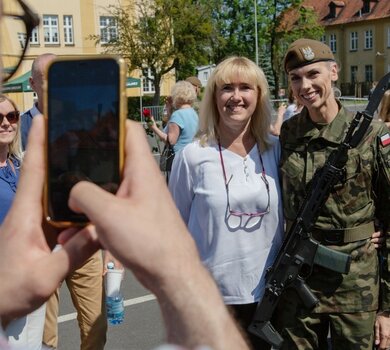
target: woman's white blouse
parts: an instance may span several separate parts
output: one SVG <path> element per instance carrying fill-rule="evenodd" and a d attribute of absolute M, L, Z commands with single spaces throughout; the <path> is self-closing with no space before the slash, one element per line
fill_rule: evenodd
<path fill-rule="evenodd" d="M 281 195 L 278 171 L 278 164 L 280 156 L 279 139 L 272 137 L 272 146 L 262 153 L 266 177 L 270 186 L 270 212 L 262 217 L 235 217 L 229 214 L 227 207 L 227 193 L 217 144 L 202 147 L 197 140 L 186 146 L 175 158 L 169 183 L 169 187 L 180 213 L 195 241 L 202 260 L 213 276 L 222 294 L 226 304 L 246 304 L 258 301 L 264 291 L 266 269 L 272 264 L 281 245 L 283 237 L 283 221 Z M 246 157 L 242 157 L 226 149 L 222 149 L 223 158 L 229 185 L 229 201 L 231 210 L 249 213 L 262 212 L 266 210 L 268 199 L 265 183 L 261 178 L 262 167 L 260 161 L 257 146 L 254 146 Z"/>

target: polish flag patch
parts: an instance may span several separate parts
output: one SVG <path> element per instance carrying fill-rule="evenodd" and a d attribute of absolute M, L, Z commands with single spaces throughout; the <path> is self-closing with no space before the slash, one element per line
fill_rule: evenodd
<path fill-rule="evenodd" d="M 385 147 L 389 145 L 390 145 L 390 137 L 389 133 L 388 133 L 384 135 L 380 138 L 382 146 Z"/>

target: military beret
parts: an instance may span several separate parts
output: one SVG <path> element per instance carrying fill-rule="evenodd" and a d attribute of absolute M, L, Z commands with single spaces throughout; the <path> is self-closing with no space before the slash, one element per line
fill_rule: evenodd
<path fill-rule="evenodd" d="M 310 64 L 317 62 L 324 61 L 335 61 L 334 55 L 329 47 L 325 44 L 319 41 L 314 40 L 310 39 L 298 39 L 291 44 L 288 49 L 284 59 L 284 68 L 287 73 L 291 70 L 297 68 Z"/>
<path fill-rule="evenodd" d="M 199 79 L 195 76 L 191 76 L 187 78 L 186 81 L 197 87 L 201 88 L 202 87 L 202 83 L 201 83 L 200 79 Z"/>

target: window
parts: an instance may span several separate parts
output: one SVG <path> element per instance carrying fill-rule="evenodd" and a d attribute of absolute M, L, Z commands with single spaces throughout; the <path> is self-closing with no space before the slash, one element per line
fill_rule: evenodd
<path fill-rule="evenodd" d="M 370 82 L 374 81 L 373 80 L 373 70 L 372 65 L 365 65 L 365 81 Z"/>
<path fill-rule="evenodd" d="M 23 49 L 24 48 L 26 44 L 27 34 L 23 32 L 24 33 L 18 32 L 17 34 L 19 43 L 21 48 Z"/>
<path fill-rule="evenodd" d="M 365 49 L 372 49 L 373 47 L 373 34 L 372 30 L 368 30 L 366 31 L 365 32 Z"/>
<path fill-rule="evenodd" d="M 154 93 L 155 91 L 155 87 L 153 81 L 146 78 L 147 77 L 153 79 L 154 77 L 152 74 L 150 67 L 145 69 L 143 69 L 143 92 L 148 93 Z"/>
<path fill-rule="evenodd" d="M 209 73 L 206 71 L 203 73 L 203 80 L 207 82 Z"/>
<path fill-rule="evenodd" d="M 73 17 L 69 15 L 65 15 L 63 18 L 64 36 L 64 43 L 69 45 L 70 44 L 74 44 L 73 29 Z"/>
<path fill-rule="evenodd" d="M 337 46 L 336 43 L 337 45 L 336 38 L 336 34 L 331 34 L 330 37 L 329 45 L 331 49 L 332 52 L 335 53 L 336 53 Z"/>
<path fill-rule="evenodd" d="M 350 50 L 353 51 L 357 51 L 358 47 L 358 33 L 356 32 L 351 32 L 350 35 Z"/>
<path fill-rule="evenodd" d="M 30 44 L 37 45 L 35 44 L 39 44 L 39 36 L 38 27 L 37 27 L 33 29 L 32 32 L 30 39 Z"/>
<path fill-rule="evenodd" d="M 100 41 L 102 44 L 106 44 L 110 42 L 111 40 L 115 40 L 117 37 L 117 29 L 116 22 L 114 17 L 105 16 L 101 16 L 100 19 Z"/>
<path fill-rule="evenodd" d="M 44 42 L 48 44 L 59 44 L 58 20 L 58 16 L 50 15 L 45 15 L 44 14 L 43 19 L 43 20 Z"/>
<path fill-rule="evenodd" d="M 364 0 L 362 9 L 362 13 L 365 14 L 370 12 L 370 0 Z"/>
<path fill-rule="evenodd" d="M 325 34 L 321 36 L 320 41 L 325 44 L 326 44 L 326 35 Z"/>
<path fill-rule="evenodd" d="M 351 83 L 356 83 L 357 81 L 357 75 L 358 67 L 356 66 L 351 66 Z"/>

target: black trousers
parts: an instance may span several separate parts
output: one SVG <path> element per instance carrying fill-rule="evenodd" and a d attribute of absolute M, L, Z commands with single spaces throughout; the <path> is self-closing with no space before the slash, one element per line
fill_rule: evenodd
<path fill-rule="evenodd" d="M 248 332 L 248 328 L 251 322 L 255 312 L 258 303 L 250 303 L 252 304 L 231 305 L 227 305 L 237 323 L 241 326 L 243 333 L 252 349 L 257 350 L 270 350 L 271 346 L 260 338 L 255 336 Z"/>

